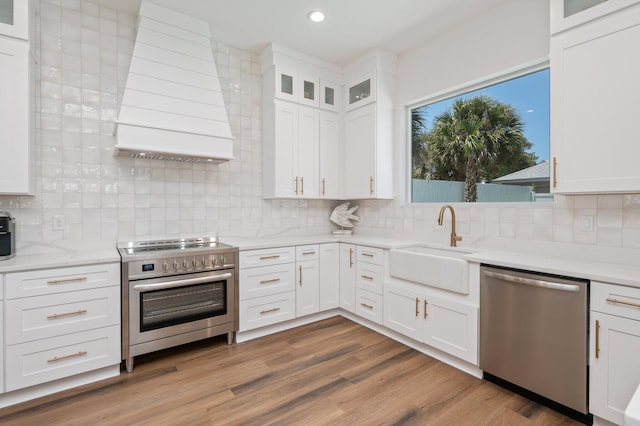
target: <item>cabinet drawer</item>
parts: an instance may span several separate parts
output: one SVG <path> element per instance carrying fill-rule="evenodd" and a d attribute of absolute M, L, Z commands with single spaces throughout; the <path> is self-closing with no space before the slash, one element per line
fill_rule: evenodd
<path fill-rule="evenodd" d="M 15 345 L 6 347 L 6 364 L 12 368 L 6 368 L 6 390 L 11 391 L 109 366 L 120 364 L 120 325 L 103 328 Z"/>
<path fill-rule="evenodd" d="M 380 295 L 383 293 L 383 286 L 384 268 L 380 265 L 358 262 L 357 266 L 356 281 L 357 288 L 370 291 Z"/>
<path fill-rule="evenodd" d="M 244 300 L 252 298 L 276 294 L 295 290 L 295 264 L 289 263 L 287 264 L 267 266 L 240 270 L 240 300 Z"/>
<path fill-rule="evenodd" d="M 590 309 L 592 310 L 619 316 L 636 320 L 640 320 L 640 288 L 636 288 L 591 281 L 591 300 Z"/>
<path fill-rule="evenodd" d="M 296 262 L 311 260 L 319 260 L 319 245 L 315 244 L 317 245 L 312 245 L 296 246 Z"/>
<path fill-rule="evenodd" d="M 277 323 L 295 318 L 296 309 L 295 308 L 295 291 L 241 301 L 239 306 L 240 308 L 240 332 L 245 331 Z"/>
<path fill-rule="evenodd" d="M 382 324 L 383 309 L 383 300 L 381 295 L 373 293 L 369 291 L 358 288 L 356 291 L 356 314 L 371 321 Z"/>
<path fill-rule="evenodd" d="M 11 321 L 6 324 L 6 343 L 9 345 L 114 325 L 120 325 L 120 287 L 111 286 L 103 288 L 74 292 L 8 300 L 6 304 L 6 312 Z"/>
<path fill-rule="evenodd" d="M 382 249 L 363 246 L 357 246 L 356 250 L 358 262 L 363 262 L 380 265 L 383 265 L 384 261 L 383 251 Z"/>
<path fill-rule="evenodd" d="M 295 262 L 295 247 L 280 247 L 278 248 L 262 249 L 254 250 L 240 251 L 239 256 L 241 269 L 261 266 L 265 266 L 278 264 Z"/>
<path fill-rule="evenodd" d="M 6 298 L 10 299 L 75 291 L 116 285 L 120 287 L 120 264 L 115 262 L 110 264 L 92 265 L 21 272 L 6 274 Z"/>

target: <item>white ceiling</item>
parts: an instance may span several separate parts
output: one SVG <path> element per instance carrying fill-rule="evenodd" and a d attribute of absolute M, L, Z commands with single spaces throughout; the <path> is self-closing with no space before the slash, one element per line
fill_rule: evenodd
<path fill-rule="evenodd" d="M 380 47 L 396 54 L 400 54 L 433 38 L 445 31 L 468 20 L 507 0 L 152 0 L 155 3 L 208 21 L 215 41 L 253 52 L 260 52 L 268 43 L 273 42 L 339 65 L 343 65 L 374 47 Z M 141 0 L 96 0 L 99 4 L 137 15 Z M 307 12 L 314 9 L 321 9 L 327 17 L 324 23 L 315 24 L 306 19 Z"/>

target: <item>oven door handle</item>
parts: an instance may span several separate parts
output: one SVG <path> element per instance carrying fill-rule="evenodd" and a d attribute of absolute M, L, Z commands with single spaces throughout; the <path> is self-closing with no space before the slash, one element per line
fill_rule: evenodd
<path fill-rule="evenodd" d="M 192 285 L 228 279 L 232 277 L 232 273 L 222 273 L 224 274 L 210 275 L 205 277 L 191 278 L 152 284 L 137 284 L 133 286 L 133 290 L 140 292 L 175 288 Z"/>

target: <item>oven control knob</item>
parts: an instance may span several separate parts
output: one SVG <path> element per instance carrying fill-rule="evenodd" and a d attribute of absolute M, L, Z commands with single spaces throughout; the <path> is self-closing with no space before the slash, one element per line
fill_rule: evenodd
<path fill-rule="evenodd" d="M 198 265 L 198 263 L 196 259 L 194 258 L 192 261 L 192 265 L 195 269 Z"/>
<path fill-rule="evenodd" d="M 226 265 L 226 260 L 224 256 L 221 256 L 220 263 L 220 264 L 222 267 L 225 263 Z"/>
<path fill-rule="evenodd" d="M 214 267 L 218 265 L 219 263 L 219 257 L 213 257 L 212 260 L 212 266 Z"/>
<path fill-rule="evenodd" d="M 186 260 L 187 259 L 183 260 L 183 266 L 186 270 L 187 269 L 189 264 L 188 265 L 188 261 Z"/>
<path fill-rule="evenodd" d="M 178 269 L 178 264 L 177 260 L 174 260 L 173 265 L 173 269 L 176 270 Z"/>
<path fill-rule="evenodd" d="M 207 258 L 202 258 L 201 262 L 203 267 L 206 267 L 207 263 Z"/>
<path fill-rule="evenodd" d="M 168 263 L 164 262 L 163 265 L 163 269 L 166 273 L 168 271 L 169 267 Z"/>

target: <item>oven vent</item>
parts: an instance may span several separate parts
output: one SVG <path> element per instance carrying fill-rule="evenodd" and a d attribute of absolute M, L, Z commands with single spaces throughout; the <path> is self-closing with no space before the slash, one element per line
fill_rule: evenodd
<path fill-rule="evenodd" d="M 206 22 L 157 5 L 146 0 L 142 0 L 138 21 L 136 38 L 126 83 L 114 131 L 116 138 L 114 154 L 142 158 L 187 162 L 217 163 L 233 159 L 233 139 L 211 46 L 209 26 Z"/>

